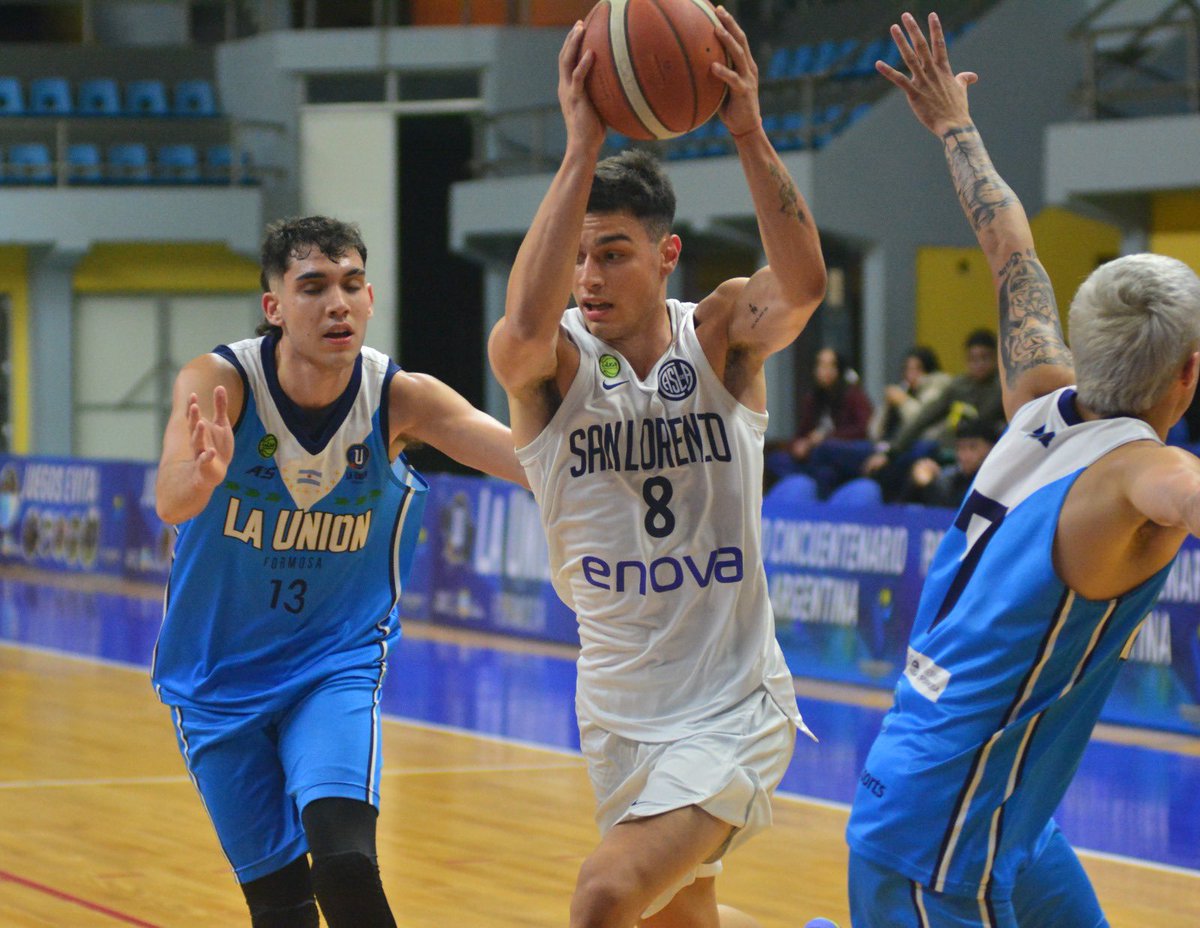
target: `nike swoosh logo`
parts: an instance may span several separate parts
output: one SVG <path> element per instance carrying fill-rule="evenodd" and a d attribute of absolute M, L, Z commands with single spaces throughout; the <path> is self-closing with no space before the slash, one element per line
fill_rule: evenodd
<path fill-rule="evenodd" d="M 620 386 L 628 382 L 627 380 L 622 380 L 614 383 L 604 382 L 602 383 L 603 389 L 610 390 Z"/>

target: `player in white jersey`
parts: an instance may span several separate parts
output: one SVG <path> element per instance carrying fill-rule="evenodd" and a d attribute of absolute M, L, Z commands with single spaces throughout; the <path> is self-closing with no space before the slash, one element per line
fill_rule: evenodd
<path fill-rule="evenodd" d="M 1157 255 L 1128 255 L 1098 267 L 1078 289 L 1069 311 L 1073 355 L 1064 344 L 1051 284 L 1035 252 L 1031 229 L 1019 200 L 998 175 L 969 116 L 966 91 L 977 75 L 952 72 L 940 23 L 930 15 L 928 42 L 913 16 L 891 30 L 911 77 L 879 62 L 879 71 L 905 92 L 918 120 L 941 139 L 960 202 L 990 263 L 998 295 L 1002 387 L 1010 427 L 985 462 L 932 563 L 916 616 L 905 669 L 859 781 L 847 830 L 851 913 L 855 928 L 1098 928 L 1108 924 L 1077 857 L 1051 818 L 1082 756 L 1101 708 L 1186 535 L 1200 532 L 1200 460 L 1162 441 L 1193 399 L 1200 370 L 1200 279 L 1183 262 Z"/>
<path fill-rule="evenodd" d="M 262 249 L 263 336 L 221 347 L 186 364 L 177 377 L 157 481 L 157 512 L 179 530 L 153 672 L 156 690 L 172 712 L 181 752 L 248 903 L 254 928 L 317 928 L 317 901 L 330 928 L 395 928 L 375 859 L 375 827 L 381 764 L 379 698 L 389 648 L 400 635 L 396 609 L 418 534 L 425 482 L 404 465 L 399 452 L 410 440 L 424 441 L 469 466 L 525 484 L 508 429 L 429 376 L 402 371 L 384 355 L 362 345 L 374 298 L 365 273 L 366 249 L 356 227 L 323 216 L 278 222 L 269 228 Z"/>
<path fill-rule="evenodd" d="M 719 35 L 733 66 L 712 69 L 730 88 L 721 115 L 737 145 L 770 266 L 750 277 L 727 281 L 696 305 L 666 299 L 666 280 L 678 263 L 681 240 L 671 232 L 675 196 L 658 163 L 642 151 L 596 162 L 605 131 L 583 88 L 593 53 L 580 53 L 582 24 L 575 25 L 559 56 L 559 96 L 569 137 L 563 161 L 519 251 L 509 283 L 506 314 L 493 331 L 489 355 L 508 394 L 515 441 L 543 515 L 556 590 L 578 615 L 581 640 L 577 700 L 582 743 L 598 802 L 601 842 L 581 867 L 571 906 L 572 927 L 757 925 L 747 915 L 717 906 L 713 880 L 727 848 L 770 823 L 770 795 L 788 764 L 800 721 L 790 677 L 777 643 L 759 548 L 763 441 L 766 424 L 764 359 L 793 342 L 824 295 L 825 274 L 817 231 L 802 199 L 760 125 L 756 69 L 743 31 L 722 9 Z M 578 307 L 562 310 L 570 292 Z"/>

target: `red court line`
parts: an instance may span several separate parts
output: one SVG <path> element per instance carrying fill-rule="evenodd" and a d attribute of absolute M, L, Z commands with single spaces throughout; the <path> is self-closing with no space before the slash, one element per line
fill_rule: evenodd
<path fill-rule="evenodd" d="M 8 881 L 58 899 L 107 916 L 124 924 L 146 928 L 160 928 L 162 927 L 133 917 L 117 911 L 11 873 L 0 869 L 0 881 Z"/>

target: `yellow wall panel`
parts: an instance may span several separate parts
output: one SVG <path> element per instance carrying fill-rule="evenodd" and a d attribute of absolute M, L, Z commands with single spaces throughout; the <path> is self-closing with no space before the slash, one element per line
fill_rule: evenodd
<path fill-rule="evenodd" d="M 1151 200 L 1151 232 L 1149 238 L 1149 249 L 1154 252 L 1170 256 L 1186 263 L 1200 274 L 1200 191 L 1181 191 L 1156 194 Z"/>
<path fill-rule="evenodd" d="M 259 273 L 257 263 L 233 252 L 221 244 L 112 244 L 95 245 L 82 260 L 75 272 L 75 290 L 80 293 L 180 293 L 259 291 Z"/>
<path fill-rule="evenodd" d="M 915 343 L 928 346 L 937 353 L 944 369 L 956 373 L 963 371 L 963 341 L 973 329 L 984 327 L 995 330 L 995 299 L 989 268 L 979 248 L 926 247 L 917 251 Z M 888 372 L 889 383 L 900 375 L 897 370 Z"/>
<path fill-rule="evenodd" d="M 930 247 L 919 249 L 917 260 L 917 280 L 915 329 L 917 342 L 935 348 L 947 370 L 958 372 L 963 368 L 962 344 L 970 330 L 981 327 L 997 330 L 996 298 L 989 269 L 980 248 Z M 1119 232 L 1115 227 L 1059 208 L 1047 208 L 1031 221 L 1037 252 L 1051 280 L 1064 329 L 1071 298 L 1081 282 L 1099 264 L 1118 255 L 1120 244 Z"/>
<path fill-rule="evenodd" d="M 12 422 L 12 452 L 28 453 L 30 449 L 30 423 L 31 407 L 30 330 L 28 284 L 28 255 L 25 246 L 0 246 L 0 291 L 6 294 L 10 302 L 11 382 L 10 398 Z"/>

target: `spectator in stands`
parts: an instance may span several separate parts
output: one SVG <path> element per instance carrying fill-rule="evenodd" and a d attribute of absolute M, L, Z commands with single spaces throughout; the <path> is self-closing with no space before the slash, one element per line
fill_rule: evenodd
<path fill-rule="evenodd" d="M 859 447 L 865 441 L 872 410 L 870 400 L 858 384 L 858 377 L 841 354 L 827 346 L 817 353 L 813 370 L 814 386 L 802 399 L 796 435 L 787 447 L 770 453 L 767 458 L 767 468 L 775 478 L 794 473 L 807 473 L 817 479 L 819 493 L 823 498 L 840 482 L 855 475 L 855 470 L 846 472 L 841 460 L 847 453 L 854 455 L 855 448 L 846 448 L 843 443 L 856 443 Z"/>
<path fill-rule="evenodd" d="M 880 481 L 886 500 L 894 500 L 899 494 L 913 463 L 921 457 L 933 457 L 943 463 L 954 461 L 954 430 L 962 416 L 973 415 L 1000 428 L 1005 422 L 998 369 L 996 336 L 989 330 L 978 329 L 969 334 L 965 342 L 965 372 L 952 380 L 940 394 L 926 405 L 902 427 L 892 441 L 884 443 L 864 464 L 863 472 Z M 931 427 L 936 429 L 937 440 L 923 439 L 922 435 Z"/>
<path fill-rule="evenodd" d="M 914 463 L 905 486 L 900 495 L 900 501 L 939 507 L 958 508 L 981 465 L 995 443 L 998 436 L 992 424 L 973 416 L 964 416 L 955 429 L 955 463 L 945 467 L 933 458 L 921 458 Z"/>
<path fill-rule="evenodd" d="M 868 437 L 877 445 L 893 442 L 906 424 L 914 419 L 923 408 L 933 403 L 952 380 L 951 375 L 942 370 L 937 354 L 929 347 L 919 345 L 911 348 L 904 357 L 901 382 L 886 386 L 883 401 L 876 409 L 868 426 Z M 934 422 L 921 437 L 936 439 L 940 424 Z M 886 450 L 874 446 L 872 450 Z"/>

